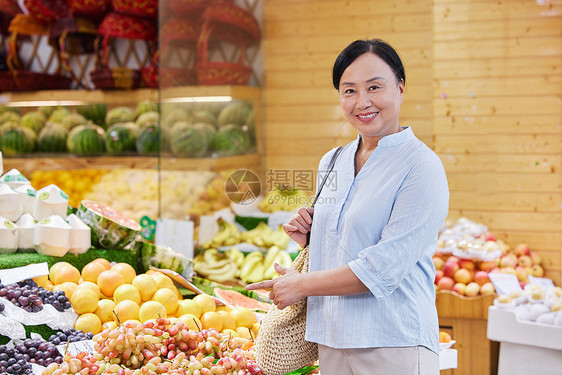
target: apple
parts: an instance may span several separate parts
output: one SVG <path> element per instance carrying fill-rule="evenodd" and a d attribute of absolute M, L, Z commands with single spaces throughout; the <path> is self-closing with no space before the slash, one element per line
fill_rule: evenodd
<path fill-rule="evenodd" d="M 461 258 L 459 258 L 455 256 L 452 255 L 450 256 L 446 259 L 446 262 L 451 262 L 455 263 L 459 264 L 458 263 L 460 259 Z"/>
<path fill-rule="evenodd" d="M 529 267 L 533 265 L 533 263 L 532 258 L 528 255 L 520 255 L 518 259 L 518 265 L 524 267 Z"/>
<path fill-rule="evenodd" d="M 519 283 L 521 288 L 524 289 L 527 284 L 528 283 L 524 281 L 520 281 Z"/>
<path fill-rule="evenodd" d="M 467 284 L 472 281 L 472 276 L 469 270 L 462 268 L 456 271 L 453 278 L 456 281 L 454 282 Z"/>
<path fill-rule="evenodd" d="M 543 277 L 544 275 L 544 269 L 538 264 L 534 264 L 531 269 L 531 275 L 535 277 Z"/>
<path fill-rule="evenodd" d="M 442 258 L 435 256 L 432 259 L 433 262 L 436 269 L 437 270 L 442 270 L 445 262 Z"/>
<path fill-rule="evenodd" d="M 458 282 L 453 286 L 453 291 L 461 295 L 465 295 L 466 284 Z"/>
<path fill-rule="evenodd" d="M 517 277 L 519 281 L 527 281 L 528 279 L 528 275 L 527 271 L 524 267 L 518 266 L 515 269 L 515 274 Z"/>
<path fill-rule="evenodd" d="M 490 282 L 488 282 L 480 286 L 480 293 L 483 295 L 495 294 L 495 289 L 492 283 Z"/>
<path fill-rule="evenodd" d="M 500 269 L 502 273 L 511 274 L 515 275 L 516 273 L 514 267 L 504 267 Z"/>
<path fill-rule="evenodd" d="M 504 267 L 515 267 L 517 264 L 518 259 L 517 258 L 514 254 L 506 254 L 500 258 L 500 262 L 499 266 L 503 268 Z"/>
<path fill-rule="evenodd" d="M 479 285 L 475 282 L 471 282 L 467 285 L 466 286 L 465 291 L 465 295 L 471 297 L 475 296 L 479 293 L 480 289 L 480 285 Z"/>
<path fill-rule="evenodd" d="M 458 265 L 459 263 L 459 267 L 465 269 L 470 270 L 474 270 L 476 267 L 475 262 L 471 260 L 467 259 L 460 259 Z"/>
<path fill-rule="evenodd" d="M 530 254 L 532 261 L 533 264 L 540 265 L 541 263 L 541 258 L 539 254 L 535 252 L 531 252 Z"/>
<path fill-rule="evenodd" d="M 482 261 L 478 264 L 478 268 L 483 271 L 489 272 L 494 269 L 498 267 L 497 263 L 494 261 Z"/>
<path fill-rule="evenodd" d="M 519 257 L 519 256 L 526 255 L 530 255 L 530 250 L 529 246 L 525 243 L 520 243 L 522 244 L 517 245 L 514 250 L 515 255 Z"/>
<path fill-rule="evenodd" d="M 490 232 L 487 232 L 480 237 L 485 241 L 496 241 L 496 238 L 494 234 Z"/>
<path fill-rule="evenodd" d="M 474 276 L 474 281 L 478 284 L 482 286 L 482 285 L 487 283 L 490 282 L 488 272 L 482 271 L 477 271 Z"/>
<path fill-rule="evenodd" d="M 439 281 L 444 275 L 443 270 L 436 270 L 436 274 L 434 283 L 437 284 Z"/>
<path fill-rule="evenodd" d="M 455 273 L 460 269 L 459 265 L 455 262 L 452 262 L 446 261 L 443 267 L 444 276 L 446 276 L 452 278 Z"/>
<path fill-rule="evenodd" d="M 437 285 L 440 290 L 452 290 L 453 286 L 454 286 L 454 282 L 452 278 L 445 276 L 443 276 L 439 281 Z"/>

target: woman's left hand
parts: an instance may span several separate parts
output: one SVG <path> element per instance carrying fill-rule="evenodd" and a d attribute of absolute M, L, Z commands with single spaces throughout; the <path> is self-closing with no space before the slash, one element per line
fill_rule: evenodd
<path fill-rule="evenodd" d="M 303 281 L 302 279 L 303 275 L 295 269 L 282 267 L 276 263 L 274 264 L 275 269 L 281 276 L 277 278 L 251 284 L 246 286 L 246 290 L 265 289 L 271 290 L 269 294 L 270 299 L 280 310 L 297 302 L 306 296 L 302 289 Z"/>

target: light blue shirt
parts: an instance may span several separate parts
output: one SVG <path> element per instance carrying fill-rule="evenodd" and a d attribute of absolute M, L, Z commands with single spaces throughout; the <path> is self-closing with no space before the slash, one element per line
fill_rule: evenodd
<path fill-rule="evenodd" d="M 438 354 L 438 321 L 436 309 L 434 284 L 435 270 L 432 260 L 436 247 L 438 232 L 448 213 L 449 192 L 444 168 L 438 156 L 415 136 L 410 128 L 404 127 L 401 132 L 383 137 L 358 174 L 354 176 L 354 159 L 360 137 L 344 147 L 315 207 L 309 251 L 309 271 L 325 270 L 348 264 L 357 277 L 369 288 L 369 293 L 346 296 L 308 296 L 306 340 L 336 348 L 354 348 L 424 346 Z M 322 178 L 333 155 L 335 149 L 327 153 L 320 161 L 318 179 Z"/>

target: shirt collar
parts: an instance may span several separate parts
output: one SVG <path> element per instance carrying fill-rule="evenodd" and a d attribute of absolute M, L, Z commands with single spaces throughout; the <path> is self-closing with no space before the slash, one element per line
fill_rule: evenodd
<path fill-rule="evenodd" d="M 409 142 L 415 139 L 415 136 L 411 128 L 412 127 L 403 126 L 401 132 L 391 134 L 385 136 L 379 140 L 377 147 L 384 148 L 388 148 L 396 146 L 405 143 Z M 358 135 L 357 142 L 361 139 L 361 135 Z"/>

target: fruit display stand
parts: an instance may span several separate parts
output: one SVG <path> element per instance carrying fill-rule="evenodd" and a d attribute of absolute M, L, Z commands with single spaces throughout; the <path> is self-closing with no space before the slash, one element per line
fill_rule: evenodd
<path fill-rule="evenodd" d="M 509 311 L 500 307 L 490 306 L 488 314 L 487 336 L 490 340 L 499 341 L 499 354 L 498 375 L 520 375 L 534 373 L 545 375 L 560 374 L 562 367 L 562 327 L 518 320 L 514 311 Z"/>
<path fill-rule="evenodd" d="M 487 329 L 488 307 L 492 304 L 496 295 L 491 295 L 471 297 L 465 297 L 449 291 L 439 291 L 437 294 L 436 303 L 439 319 L 440 330 L 448 332 L 456 341 L 455 347 L 458 351 L 458 368 L 453 370 L 445 370 L 440 374 L 472 375 L 496 374 L 497 370 L 499 343 L 488 340 Z"/>

